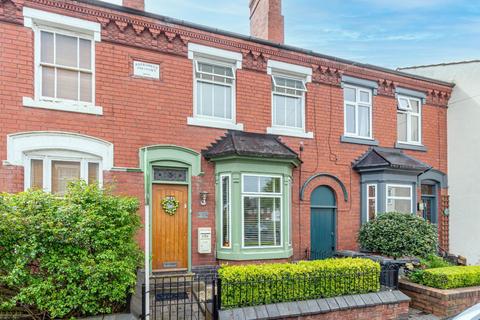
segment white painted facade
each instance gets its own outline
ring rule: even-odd
[[[448,115],[448,168],[450,203],[450,251],[455,254],[465,256],[468,264],[480,265],[480,247],[479,243],[480,227],[480,171],[478,167],[480,160],[480,60],[463,62],[407,68],[401,70],[414,74],[454,83],[455,85],[449,102]]]

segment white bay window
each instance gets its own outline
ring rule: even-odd
[[[413,198],[412,191],[412,186],[408,185],[398,185],[386,184],[386,211],[389,212],[413,213],[412,196]]]

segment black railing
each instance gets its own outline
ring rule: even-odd
[[[152,277],[147,295],[142,294],[143,304],[145,307],[145,299],[150,299],[150,306],[149,310],[150,319],[218,319],[218,310],[283,302],[306,300],[353,294],[357,294],[387,290],[396,289],[398,285],[398,275],[399,271],[396,265],[384,266],[380,269],[374,268],[367,270],[342,272],[320,271],[310,274],[275,276],[271,276],[249,280],[227,280],[219,278],[216,274],[202,275],[173,275],[157,277]],[[147,310],[143,309],[142,315],[146,316]]]
[[[150,319],[199,319],[213,320],[217,319],[219,308],[217,304],[220,300],[216,298],[218,288],[216,275],[207,275],[203,276],[186,274],[187,275],[175,275],[155,276],[150,279],[150,287],[146,295],[145,292],[145,286],[143,286],[142,303],[142,319],[145,319],[146,312],[145,307],[145,299],[150,299],[150,306],[149,311]]]
[[[328,251],[312,250],[306,249],[305,252],[305,259],[308,260],[321,260],[333,257],[334,253],[333,251]]]

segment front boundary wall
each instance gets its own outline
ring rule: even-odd
[[[343,296],[331,298],[281,303],[225,310],[219,311],[219,320],[225,320],[236,319],[240,320],[245,319],[284,319],[288,318],[299,319],[337,319],[348,320],[352,319],[361,320],[379,320],[408,319],[408,314],[410,298],[398,290],[384,291],[376,293]]]

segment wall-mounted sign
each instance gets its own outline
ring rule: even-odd
[[[154,79],[159,79],[160,77],[160,67],[158,64],[154,64],[140,61],[133,61],[133,70],[134,68],[133,75],[135,76],[144,77]]]
[[[202,212],[197,212],[197,217],[200,219],[207,219],[208,217],[208,212],[204,211]]]

